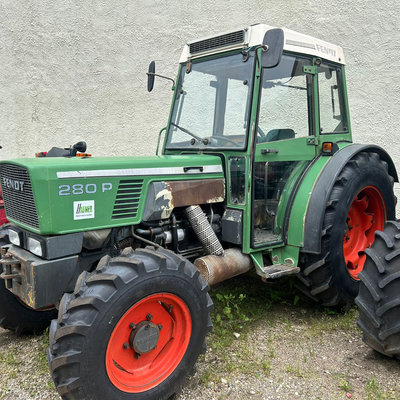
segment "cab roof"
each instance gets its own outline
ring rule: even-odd
[[[180,60],[181,64],[189,60],[207,55],[220,53],[229,50],[244,48],[249,48],[262,44],[266,32],[274,27],[263,24],[256,24],[245,28],[219,34],[188,42],[184,48]],[[284,33],[284,50],[317,57],[345,65],[345,60],[343,50],[341,47],[307,35],[296,32],[286,28],[281,28]]]

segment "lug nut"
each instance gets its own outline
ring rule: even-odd
[[[134,357],[137,359],[139,359],[141,355],[139,353],[135,353]]]
[[[136,327],[135,323],[131,322],[133,323],[130,323],[129,328],[132,329],[132,330],[136,328]]]
[[[123,345],[124,350],[125,349],[129,349],[130,345],[129,347],[129,343],[125,342]]]
[[[161,330],[163,329],[163,326],[160,324],[158,324],[158,329]]]
[[[154,318],[153,317],[150,313],[148,314],[147,314],[146,318],[149,322],[150,321]]]

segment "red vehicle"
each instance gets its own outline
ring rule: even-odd
[[[2,193],[0,189],[0,227],[4,224],[8,222],[7,218],[6,217],[4,206],[4,202],[2,197]]]
[[[8,221],[6,217],[4,206],[4,201],[3,201],[1,189],[0,190],[0,246],[1,246],[8,243],[8,233],[5,224],[9,222]]]

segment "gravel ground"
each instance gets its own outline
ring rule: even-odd
[[[198,360],[196,373],[187,379],[180,394],[174,400],[212,400],[233,399],[275,400],[312,399],[335,400],[339,399],[400,400],[400,362],[384,357],[373,351],[361,341],[361,334],[355,325],[357,313],[354,309],[345,315],[332,313],[302,301],[295,306],[278,302],[270,304],[262,318],[242,323],[228,345],[217,347],[220,339],[214,335],[208,338],[209,351]],[[32,337],[26,336],[18,337],[0,328],[0,399],[19,400],[42,400],[59,399],[48,372],[45,354],[47,335]]]

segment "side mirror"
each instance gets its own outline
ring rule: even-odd
[[[147,87],[148,92],[151,92],[153,89],[155,77],[155,61],[151,61],[151,62],[149,65],[147,76],[148,76]]]
[[[266,48],[262,54],[262,67],[267,68],[271,68],[275,67],[280,63],[283,51],[284,43],[284,34],[283,30],[279,28],[275,28],[267,31],[264,37],[263,44]]]

